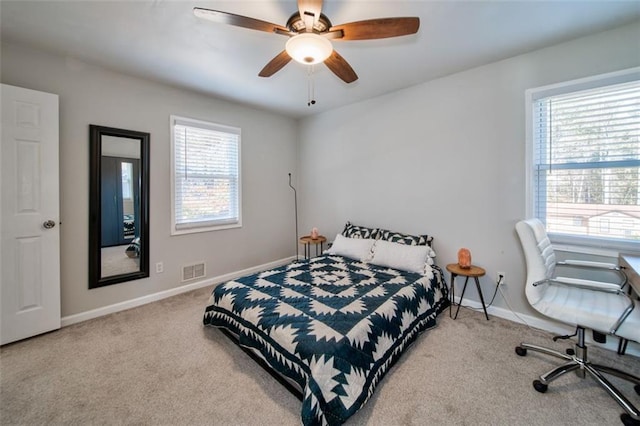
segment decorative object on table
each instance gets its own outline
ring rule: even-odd
[[[471,266],[471,254],[468,248],[461,248],[458,252],[458,264],[461,268],[465,269],[469,269]]]
[[[297,203],[297,194],[296,189],[292,186],[291,181],[291,173],[288,174],[289,178],[289,185],[294,192],[294,202],[295,224],[295,228],[296,250],[296,257],[297,261],[299,258],[298,235],[298,224]]]
[[[314,238],[314,240],[318,238],[319,234],[318,228],[314,227],[315,228],[312,228],[310,235],[313,240]]]

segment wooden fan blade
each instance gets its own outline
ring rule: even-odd
[[[334,74],[347,83],[350,83],[358,79],[357,75],[350,65],[349,65],[345,59],[334,50],[329,58],[327,58],[324,62],[326,65]]]
[[[321,0],[298,0],[298,8],[300,17],[305,24],[305,28],[307,32],[311,32],[313,30],[313,26],[317,23],[321,13],[323,1]]]
[[[289,55],[285,50],[280,53],[275,57],[260,71],[259,76],[262,77],[269,77],[271,76],[281,69],[290,62],[292,58]]]
[[[256,19],[230,13],[219,11],[195,7],[193,10],[195,16],[201,18],[209,20],[214,22],[246,28],[261,31],[272,33],[287,34],[291,34],[290,30],[283,26]]]
[[[330,28],[329,32],[341,31],[344,35],[335,39],[337,40],[365,40],[387,38],[407,35],[416,33],[419,29],[420,21],[418,17],[400,17],[398,18],[384,18],[361,21],[338,25]]]

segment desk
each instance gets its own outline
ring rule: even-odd
[[[640,256],[636,255],[626,254],[619,254],[619,265],[624,271],[627,276],[630,285],[633,289],[636,295],[640,295]]]
[[[478,278],[485,275],[486,271],[480,267],[471,265],[470,268],[462,268],[456,263],[446,265],[447,272],[448,270],[451,274],[451,294],[450,315],[451,317],[451,306],[455,303],[454,299],[455,293],[455,278],[458,276],[465,276],[465,281],[462,293],[454,319],[456,319],[462,302],[469,278],[473,276],[482,305],[486,319],[489,320],[483,296]]]
[[[625,254],[620,253],[619,256],[619,265],[626,275],[631,288],[636,295],[636,296],[640,295],[640,256],[637,255]],[[627,343],[627,339],[620,339],[618,347],[618,354],[623,355],[626,351]]]
[[[311,244],[315,245],[316,249],[316,256],[323,252],[323,245],[326,240],[324,236],[319,235],[317,238],[313,238],[310,236],[306,236],[300,237],[299,242],[304,245],[305,259],[309,259],[311,256]],[[320,249],[318,252],[318,247]]]

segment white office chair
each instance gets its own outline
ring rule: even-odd
[[[555,336],[554,340],[577,336],[577,342],[574,349],[569,349],[564,353],[540,346],[524,343],[516,348],[516,353],[521,356],[525,356],[528,349],[564,359],[565,363],[542,375],[532,383],[534,387],[540,393],[546,392],[550,382],[571,371],[584,378],[586,372],[607,391],[610,395],[626,412],[620,415],[624,425],[640,425],[640,412],[627,398],[604,377],[602,373],[615,376],[634,383],[636,393],[640,394],[640,378],[617,369],[591,363],[587,357],[587,347],[585,343],[585,329],[590,329],[595,332],[640,342],[640,309],[637,302],[627,295],[625,287],[627,282],[625,274],[613,264],[579,261],[556,262],[555,254],[542,222],[537,219],[518,221],[516,228],[525,254],[527,273],[525,292],[529,303],[540,313],[553,319],[576,327],[576,334],[569,336]],[[607,270],[615,274],[619,281],[614,283],[556,276],[556,267],[569,268],[583,268]]]

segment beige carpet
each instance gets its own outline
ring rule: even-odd
[[[215,329],[203,328],[201,320],[210,289],[202,289],[134,309],[67,327],[58,331],[3,347],[0,351],[0,425],[53,425],[136,424],[143,425],[299,425],[300,402]],[[549,334],[493,317],[487,322],[480,313],[462,309],[457,321],[451,320],[446,313],[441,316],[439,326],[424,333],[383,380],[366,406],[346,424],[355,425],[618,425],[621,408],[589,379],[582,380],[571,374],[554,383],[546,394],[539,394],[531,387],[531,381],[558,361],[533,353],[523,359],[514,354],[514,347],[522,340],[549,345]],[[640,374],[640,362],[638,358],[592,348],[591,357],[605,363],[614,363]],[[629,386],[624,386],[633,402],[640,406],[640,399]]]
[[[139,258],[129,258],[126,254],[126,250],[129,246],[129,244],[124,245],[101,248],[101,277],[110,277],[114,275],[137,272],[140,271]]]

